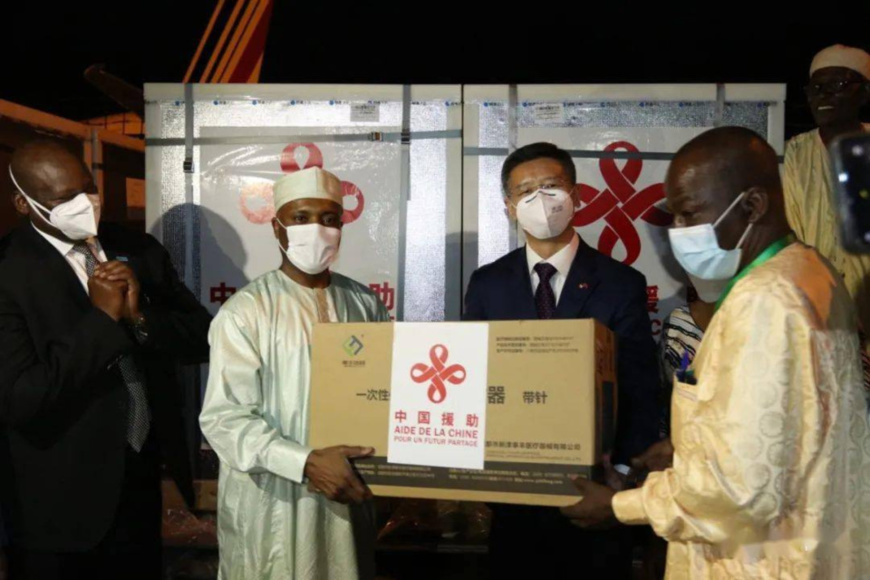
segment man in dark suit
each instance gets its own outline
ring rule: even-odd
[[[646,281],[642,274],[596,251],[581,240],[571,225],[577,199],[575,195],[576,170],[569,154],[548,143],[536,143],[517,150],[507,158],[502,171],[505,204],[511,219],[516,219],[525,232],[527,245],[474,272],[466,292],[464,320],[493,320],[594,318],[609,327],[618,338],[618,416],[614,450],[606,462],[611,480],[617,485],[631,458],[644,452],[657,438],[657,365],[647,309]],[[573,571],[575,577],[604,578],[631,577],[631,540],[626,527],[591,532],[575,528],[554,508],[495,505],[490,542],[490,562],[496,577],[546,578],[550,572],[564,574]],[[617,468],[610,468],[610,458]]]
[[[161,462],[166,464],[189,503],[193,500],[192,481],[183,432],[178,364],[204,361],[208,353],[207,334],[211,317],[179,280],[163,247],[151,237],[99,222],[99,198],[92,177],[80,159],[55,142],[41,141],[22,146],[13,156],[9,173],[17,189],[12,203],[26,220],[0,244],[0,480],[4,517],[11,531],[10,577],[27,579],[106,578],[161,578]]]

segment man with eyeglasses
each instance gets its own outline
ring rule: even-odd
[[[609,458],[605,460],[609,483],[618,489],[630,460],[645,451],[657,439],[658,419],[657,394],[659,389],[656,356],[647,309],[646,280],[641,273],[589,247],[574,230],[572,222],[577,201],[575,167],[570,154],[549,143],[535,143],[519,149],[509,156],[501,169],[505,208],[511,221],[516,220],[525,233],[526,245],[472,273],[465,299],[464,321],[595,318],[612,330],[618,339],[618,420],[611,467]],[[494,505],[489,551],[493,578],[554,578],[575,568],[579,561],[590,578],[631,578],[632,556],[631,530],[625,527],[588,531],[573,526],[556,508],[504,505]]]
[[[870,125],[861,123],[860,113],[870,100],[870,55],[863,50],[836,44],[819,52],[813,60],[810,69],[810,81],[806,88],[808,103],[818,128],[796,136],[789,141],[786,147],[783,178],[786,211],[789,223],[800,241],[814,247],[831,262],[845,280],[847,289],[855,302],[864,334],[870,329],[870,287],[870,256],[853,255],[846,252],[840,244],[827,147],[837,136],[870,130]]]

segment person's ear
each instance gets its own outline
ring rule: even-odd
[[[581,205],[580,193],[580,189],[579,185],[575,184],[574,185],[569,192],[571,197],[573,204],[575,210],[579,209]]]
[[[505,210],[507,215],[511,221],[516,221],[517,218],[516,213],[516,208],[511,201],[510,196],[504,196],[503,201],[505,206]]]
[[[12,202],[15,209],[18,214],[24,216],[29,216],[31,210],[30,206],[27,202],[23,195],[19,193],[15,193],[12,198]]]
[[[285,245],[286,240],[282,240],[282,233],[284,233],[284,229],[282,225],[278,221],[277,217],[272,219],[271,224],[273,228],[273,233],[276,240],[278,240],[282,247]]]
[[[744,212],[748,214],[748,222],[754,224],[758,222],[768,213],[770,206],[770,196],[766,189],[759,187],[754,187],[749,189],[742,200],[740,205]]]

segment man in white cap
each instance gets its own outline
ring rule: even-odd
[[[870,130],[870,125],[861,123],[860,111],[870,100],[870,55],[861,49],[835,45],[820,51],[811,62],[809,83],[806,90],[809,105],[818,129],[795,136],[786,146],[783,180],[787,218],[799,240],[818,249],[844,278],[849,292],[855,302],[864,332],[870,331],[870,290],[864,284],[870,282],[870,256],[849,255],[841,246],[832,187],[828,146],[837,136]]]
[[[211,348],[210,373],[200,422],[204,435],[220,458],[218,521],[221,579],[344,579],[373,578],[373,528],[365,504],[372,494],[354,472],[351,460],[372,455],[372,448],[345,446],[314,450],[307,445],[312,331],[316,322],[369,322],[390,320],[386,309],[367,287],[329,270],[337,255],[341,236],[342,193],[339,178],[318,168],[309,168],[281,178],[274,185],[276,215],[272,226],[283,255],[281,267],[256,279],[226,302],[215,319],[209,334]]]

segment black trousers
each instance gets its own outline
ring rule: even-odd
[[[16,548],[13,543],[10,552],[10,580],[56,580],[101,579],[158,580],[162,577],[161,509],[162,505],[159,453],[153,436],[148,439],[140,454],[128,447],[120,500],[113,523],[100,543],[88,552],[60,553]]]
[[[632,575],[632,553],[633,545],[631,529],[625,526],[602,530],[586,530],[576,527],[555,508],[502,505],[492,505],[493,517],[489,548],[491,579],[541,579],[556,578],[622,580],[630,580]]]

